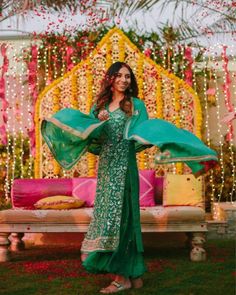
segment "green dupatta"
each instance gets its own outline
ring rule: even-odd
[[[148,119],[147,112],[143,101],[137,98],[133,98],[133,114],[127,121],[124,131],[124,139],[135,141],[135,148],[137,152],[152,146],[157,146],[161,152],[156,158],[156,162],[161,164],[165,163],[182,162],[186,163],[191,169],[193,174],[197,175],[205,172],[216,164],[218,160],[216,152],[205,145],[202,141],[189,131],[179,128],[172,124],[166,121],[158,119]],[[107,121],[101,121],[96,118],[94,114],[94,107],[88,116],[78,110],[67,108],[56,113],[50,118],[43,120],[41,127],[42,134],[44,138],[55,158],[62,167],[66,169],[72,168],[83,154],[87,151],[97,155],[99,154],[103,142],[102,138],[103,128]]]

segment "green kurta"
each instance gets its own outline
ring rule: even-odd
[[[123,138],[124,129],[128,118],[120,108],[112,112],[109,112],[110,118],[103,131],[103,145],[100,152],[97,187],[93,218],[90,224],[88,231],[82,244],[81,251],[87,253],[91,253],[85,261],[84,265],[87,270],[91,272],[98,273],[104,272],[115,273],[129,277],[136,277],[142,275],[145,270],[142,254],[143,250],[140,223],[139,198],[139,186],[138,171],[136,163],[135,148],[134,141],[130,141]]]

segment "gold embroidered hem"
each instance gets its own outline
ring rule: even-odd
[[[99,237],[98,239],[92,240],[84,239],[81,249],[81,252],[84,253],[89,253],[95,251],[102,251],[104,250],[113,251],[118,247],[119,241],[119,237]]]

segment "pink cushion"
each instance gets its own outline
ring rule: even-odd
[[[154,192],[155,178],[155,171],[153,170],[139,170],[139,180],[140,200],[140,207],[148,207],[155,206]]]
[[[95,177],[80,177],[71,179],[70,178],[50,179],[15,179],[12,187],[11,194],[12,204],[13,208],[35,209],[34,204],[39,200],[43,198],[58,195],[72,196],[77,197],[85,201],[86,203],[85,205],[89,207],[93,206],[96,193],[96,187],[97,181]],[[154,196],[155,176],[155,170],[139,170],[140,188],[140,206],[143,207],[155,206]]]
[[[52,196],[56,195],[60,195],[71,196],[72,188],[72,179],[64,179],[15,179],[11,191],[11,199],[13,208],[35,209],[34,204],[39,200],[43,198]]]
[[[74,197],[78,197],[86,202],[86,206],[91,207],[94,205],[94,202],[96,194],[96,187],[97,181],[95,177],[80,177],[78,178],[73,178],[73,187],[72,194]],[[155,206],[154,193],[155,175],[155,171],[153,170],[139,170],[140,192],[140,206],[145,207]]]
[[[97,181],[96,177],[80,177],[76,178],[73,178],[72,181],[73,186],[72,193],[73,196],[85,201],[85,206],[90,207],[91,207],[95,204],[94,203],[96,192],[96,187]]]

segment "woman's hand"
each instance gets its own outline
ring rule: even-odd
[[[105,120],[109,119],[109,114],[107,110],[104,110],[100,111],[98,115],[98,119],[101,121],[105,121]]]

